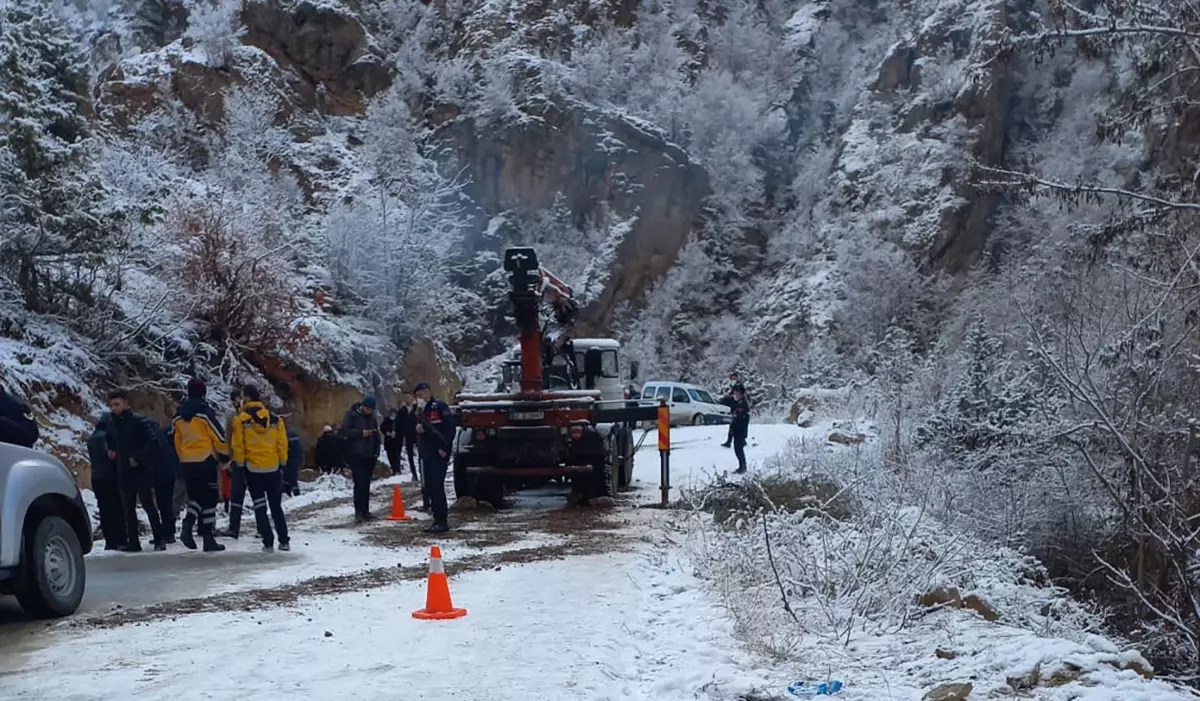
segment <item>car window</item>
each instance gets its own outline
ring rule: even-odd
[[[656,399],[669,399],[671,394],[671,388],[665,386],[657,388]]]
[[[643,390],[641,397],[643,399],[649,399],[654,397],[656,390],[656,386],[648,385]]]
[[[674,388],[672,396],[672,401],[678,403],[689,403],[690,401],[689,397],[686,391],[681,388]]]
[[[709,393],[705,390],[689,389],[688,392],[695,401],[704,403],[715,404],[717,403]]]

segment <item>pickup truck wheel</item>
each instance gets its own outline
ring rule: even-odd
[[[17,599],[25,611],[39,618],[57,618],[72,614],[81,603],[86,585],[86,576],[82,548],[72,527],[62,517],[51,515],[43,518],[26,531],[20,566],[14,588]]]

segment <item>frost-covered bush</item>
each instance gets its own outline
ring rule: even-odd
[[[203,50],[207,65],[212,68],[224,69],[231,65],[235,49],[247,30],[241,23],[242,0],[192,0],[187,20],[188,26],[184,36],[194,41]]]

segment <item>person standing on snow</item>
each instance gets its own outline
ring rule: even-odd
[[[397,430],[400,436],[404,451],[406,455],[414,482],[421,484],[420,474],[414,456],[417,440],[416,428],[417,424],[417,411],[414,405],[414,398],[412,394],[406,393],[403,398],[403,404],[397,412]]]
[[[282,419],[270,412],[262,402],[259,390],[253,384],[243,387],[244,402],[233,422],[230,444],[233,461],[243,469],[246,487],[252,498],[258,531],[262,539],[264,552],[273,552],[275,540],[271,525],[272,520],[278,535],[280,551],[290,551],[290,541],[281,502],[282,490],[281,470],[286,466],[288,457],[288,441],[286,427]],[[269,508],[271,519],[267,514]]]
[[[165,551],[166,547],[162,526],[153,496],[155,469],[153,462],[159,453],[159,428],[155,422],[133,411],[126,392],[118,390],[108,394],[110,413],[105,416],[107,456],[116,463],[127,537],[122,552],[141,552],[141,547],[137,514],[137,505],[139,500],[150,524],[154,551]]]
[[[303,448],[300,436],[290,428],[286,430],[288,441],[288,455],[287,462],[282,474],[283,486],[282,493],[291,496],[299,496],[299,473],[303,466]]]
[[[245,474],[245,470],[235,462],[231,465],[227,472],[229,483],[229,495],[227,505],[229,520],[227,529],[217,534],[223,537],[231,538],[235,540],[239,538],[241,523],[244,511],[244,505],[247,489]],[[232,437],[234,421],[241,410],[243,395],[241,390],[235,388],[230,395],[233,411],[227,423],[225,437]]]
[[[739,466],[735,472],[740,475],[747,471],[746,457],[744,451],[748,435],[748,430],[750,419],[750,406],[746,399],[744,386],[739,383],[735,385],[732,390],[733,402],[731,406],[733,417],[730,427],[730,432],[732,436],[734,452],[738,460]]]
[[[415,387],[415,393],[421,406],[416,430],[421,438],[421,456],[424,473],[422,482],[431,507],[434,523],[425,530],[430,533],[444,533],[448,531],[448,504],[444,486],[455,436],[454,420],[449,408],[446,404],[434,398],[429,384],[422,382]]]
[[[325,425],[316,444],[316,459],[318,467],[322,474],[331,475],[341,473],[345,466],[343,451],[342,439],[334,430],[332,426]]]
[[[156,425],[158,437],[154,466],[154,488],[155,503],[163,528],[163,536],[165,544],[175,544],[176,523],[184,505],[176,496],[177,491],[176,487],[178,479],[181,474],[181,468],[174,447],[174,439],[169,430]]]
[[[102,420],[96,426],[87,443],[88,452],[91,465],[91,481],[99,512],[101,530],[105,541],[105,550],[119,550],[126,542],[126,533],[119,486],[116,462],[109,457],[106,439],[106,424]]]
[[[392,410],[379,426],[383,437],[383,447],[394,477],[403,474],[401,458],[403,441],[400,431],[398,415],[398,410]]]
[[[230,450],[214,410],[206,400],[207,385],[198,378],[192,378],[187,385],[187,399],[179,406],[172,424],[173,444],[187,487],[188,504],[180,539],[187,549],[197,549],[193,533],[193,525],[202,539],[204,552],[217,552],[225,550],[225,546],[215,541],[218,472],[230,459]]]
[[[344,456],[352,472],[355,514],[355,524],[375,520],[369,509],[370,486],[381,445],[381,435],[375,414],[376,402],[374,397],[368,396],[360,403],[354,404],[345,415],[340,430],[344,441]]]
[[[734,396],[735,388],[741,385],[740,373],[732,372],[729,376],[729,381],[730,385],[721,403],[729,406],[732,412],[735,401]],[[731,422],[727,435],[727,438],[721,447],[730,448],[734,440],[734,432],[733,423]]]
[[[39,428],[34,416],[29,407],[15,398],[0,383],[0,443],[6,443],[32,449],[39,437]]]

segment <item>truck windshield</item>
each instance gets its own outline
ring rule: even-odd
[[[619,379],[619,365],[618,352],[615,350],[605,350],[601,352],[601,376],[605,378]],[[581,372],[585,365],[585,352],[576,350],[576,365]]]

